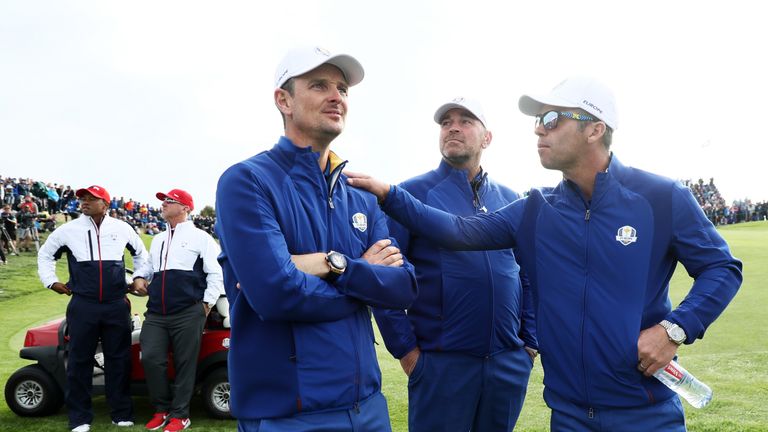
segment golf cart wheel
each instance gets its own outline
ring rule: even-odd
[[[15,372],[8,380],[5,387],[5,399],[10,409],[19,416],[34,417],[50,415],[59,410],[63,404],[63,393],[52,376],[38,365],[29,365]]]
[[[205,408],[212,417],[222,419],[231,419],[230,402],[230,385],[226,368],[222,367],[211,372],[205,379],[202,389],[202,397]]]

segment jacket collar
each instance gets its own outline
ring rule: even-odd
[[[278,142],[273,148],[274,153],[278,156],[277,162],[283,166],[283,168],[289,171],[297,164],[306,165],[313,164],[318,167],[320,154],[312,151],[312,147],[300,147],[296,145],[287,137],[281,136]],[[331,172],[346,162],[331,150],[329,153],[330,167]]]
[[[345,183],[338,180],[342,177],[343,170],[347,162],[339,157],[332,151],[329,152],[329,156],[330,168],[327,174],[320,171],[318,160],[320,156],[318,152],[313,152],[310,147],[302,148],[295,145],[289,138],[282,136],[276,145],[273,147],[274,159],[288,174],[292,179],[301,179],[313,184],[325,184],[324,190],[330,206],[333,207],[333,197],[336,187]]]
[[[81,215],[78,219],[82,219],[84,223],[90,226],[96,226],[95,222],[91,216],[87,216],[82,214]],[[103,227],[106,224],[111,224],[115,219],[108,215],[110,214],[108,213],[106,214],[105,214],[100,225],[99,224],[99,228]]]
[[[184,221],[179,223],[173,228],[177,233],[179,229],[183,230],[186,230],[186,228],[194,223],[190,220],[186,220]],[[172,229],[170,223],[166,223],[166,230],[164,231],[169,231]]]
[[[446,177],[450,176],[462,182],[471,183],[467,180],[468,172],[467,170],[459,169],[455,168],[443,159],[442,158],[436,172],[442,177]],[[479,187],[484,187],[487,183],[487,173],[483,170],[481,165],[481,170],[472,182],[479,181]]]
[[[630,169],[621,163],[617,157],[611,151],[609,166],[604,172],[598,172],[595,176],[595,182],[592,196],[588,203],[583,194],[575,183],[571,182],[570,180],[564,179],[558,186],[562,193],[571,200],[576,200],[585,204],[590,204],[590,207],[598,203],[603,196],[613,187],[622,182]]]

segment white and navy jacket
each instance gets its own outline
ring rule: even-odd
[[[50,234],[38,254],[38,273],[43,284],[50,288],[52,284],[59,281],[55,271],[55,262],[63,253],[67,253],[69,274],[68,288],[76,295],[102,302],[109,302],[125,299],[127,287],[125,275],[124,252],[126,248],[132,255],[135,269],[144,266],[147,259],[147,251],[141,239],[131,226],[124,222],[105,215],[99,227],[90,216],[84,215],[63,225]]]
[[[149,262],[134,275],[151,281],[149,289],[148,311],[161,314],[173,314],[202,301],[213,305],[224,292],[222,270],[217,260],[220,250],[219,246],[209,234],[195,227],[190,220],[176,225],[173,230],[169,229],[155,236],[151,242]]]

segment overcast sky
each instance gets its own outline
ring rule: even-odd
[[[760,3],[709,1],[582,2],[566,1],[308,1],[14,1],[0,1],[0,176],[22,176],[79,187],[99,183],[115,195],[158,204],[153,193],[179,187],[193,194],[198,208],[214,202],[216,183],[224,168],[272,146],[282,133],[282,122],[272,100],[274,69],[288,48],[312,43],[357,57],[366,69],[365,79],[351,90],[346,131],[331,145],[352,170],[369,173],[395,183],[438,166],[438,126],[431,120],[436,107],[456,96],[472,96],[483,103],[494,140],[482,159],[484,168],[497,180],[521,192],[533,186],[554,186],[560,175],[539,166],[532,118],[521,115],[516,104],[522,93],[543,93],[571,74],[594,75],[615,89],[621,122],[614,136],[614,154],[624,163],[675,178],[713,178],[726,199],[768,199],[765,175],[764,101],[768,100],[765,13],[753,9]]]

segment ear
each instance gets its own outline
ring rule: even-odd
[[[482,144],[482,148],[485,149],[489,147],[491,143],[493,137],[492,132],[487,130],[484,136],[484,140]]]
[[[601,121],[597,122],[592,122],[589,135],[587,138],[589,142],[596,142],[601,140],[606,131],[606,124]]]
[[[292,110],[292,99],[290,95],[287,90],[281,89],[276,89],[274,92],[274,98],[275,104],[278,109],[282,114],[286,115],[290,115]]]

